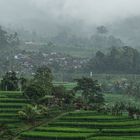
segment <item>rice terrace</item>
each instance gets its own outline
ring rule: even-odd
[[[140,0],[0,0],[0,140],[140,140]]]
[[[116,111],[113,112],[113,106],[107,109],[107,104],[104,108],[100,107],[91,109],[79,108],[74,109],[74,107],[59,107],[55,106],[50,110],[43,107],[44,114],[40,114],[41,107],[36,107],[31,104],[35,104],[31,100],[26,97],[22,92],[18,91],[0,91],[0,114],[1,132],[6,135],[1,139],[12,139],[13,136],[14,139],[33,140],[64,140],[68,139],[75,140],[73,139],[80,140],[122,140],[129,140],[136,139],[136,140],[140,138],[140,120],[137,118],[130,117],[128,114],[127,108],[123,109],[121,101],[118,105],[116,103],[116,110],[119,109],[117,114],[112,114]],[[105,96],[105,102],[109,104],[113,104],[112,101],[115,103],[122,98],[124,98],[123,95],[115,95],[117,94],[112,95],[111,93],[107,93],[103,96]],[[55,87],[63,84],[66,89],[70,90],[75,87],[76,87],[76,83],[54,83]],[[127,99],[122,100],[123,102],[129,100],[130,97],[125,96]],[[53,100],[48,95],[48,100]],[[81,107],[81,102],[80,104],[75,107]],[[78,92],[76,96],[80,96]],[[134,111],[134,107],[130,106]],[[117,99],[115,102],[113,98]],[[26,113],[25,111],[26,106]]]

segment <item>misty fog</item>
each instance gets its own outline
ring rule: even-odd
[[[54,37],[62,35],[66,36],[65,34],[69,33],[75,36],[89,38],[95,34],[98,26],[103,26],[107,27],[110,35],[114,35],[116,38],[120,38],[126,45],[131,45],[134,47],[140,47],[139,41],[140,29],[139,25],[140,21],[140,10],[139,8],[140,4],[139,0],[98,0],[41,0],[23,0],[25,1],[17,0],[0,0],[0,24],[6,28],[16,31],[21,35],[23,31],[26,32],[35,32],[39,35],[49,40],[50,37]]]
[[[86,23],[89,24],[100,24],[111,23],[115,21],[133,16],[136,16],[140,14],[139,5],[140,7],[140,1],[138,0],[132,1],[134,0],[116,0],[118,1],[112,0],[73,0],[56,0],[58,1],[52,0],[26,0],[22,1],[16,0],[0,0],[0,10],[1,22],[18,23],[26,22],[26,20],[28,24],[28,20],[32,20],[32,19],[36,21],[41,20],[45,22],[50,22],[50,20],[58,22],[59,24],[65,22],[71,22],[71,20],[81,20]]]

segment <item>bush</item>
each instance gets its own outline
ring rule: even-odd
[[[42,116],[47,115],[48,111],[48,108],[44,106],[41,105],[37,106],[39,105],[32,106],[34,105],[27,105],[27,106],[23,108],[23,110],[18,112],[19,116],[19,118],[32,124],[34,124],[36,122],[37,118]]]
[[[44,97],[45,96],[45,92],[44,89],[39,86],[35,84],[32,84],[30,85],[25,89],[23,94],[24,94],[25,97],[32,100],[33,102],[38,103],[40,98]]]

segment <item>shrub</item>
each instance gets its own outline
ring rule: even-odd
[[[24,93],[23,93],[26,98],[27,96],[27,98],[32,100],[33,102],[38,103],[40,98],[44,97],[45,96],[45,92],[44,89],[39,86],[35,84],[32,84],[28,86],[24,91]]]

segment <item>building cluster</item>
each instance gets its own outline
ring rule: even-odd
[[[20,71],[21,71],[25,73],[26,72],[30,73],[31,72],[33,73],[36,68],[42,65],[46,65],[51,68],[54,72],[62,71],[76,71],[82,68],[84,64],[86,64],[88,60],[89,59],[83,58],[81,58],[73,57],[69,55],[59,53],[55,52],[28,52],[22,51],[24,52],[19,52],[14,55],[14,62],[16,65],[17,66],[18,64],[18,68],[16,70],[17,72],[20,67]]]

